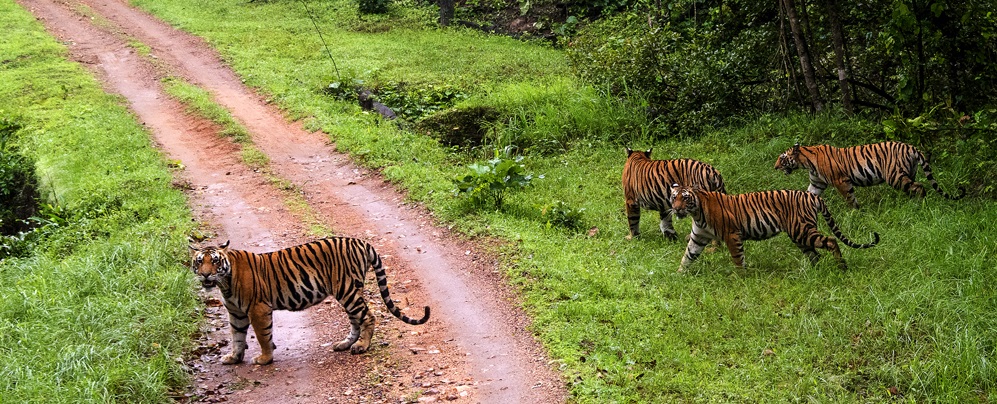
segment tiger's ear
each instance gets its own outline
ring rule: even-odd
[[[795,143],[792,149],[794,155],[795,154],[799,154],[800,152],[800,145],[798,141],[797,143]]]
[[[226,242],[224,244],[220,245],[219,246],[220,249],[227,249],[229,245],[230,241],[231,240],[226,240]]]
[[[678,191],[680,187],[680,185],[676,183],[673,183],[671,186],[671,194],[673,197],[678,195]]]
[[[653,148],[649,148],[645,153],[644,151],[645,156],[650,159]]]
[[[633,150],[628,147],[625,147],[625,150],[628,157],[633,153]]]

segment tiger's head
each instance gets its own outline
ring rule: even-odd
[[[210,247],[196,248],[190,245],[191,255],[191,267],[193,271],[199,278],[204,289],[210,290],[217,284],[221,284],[226,287],[231,277],[231,264],[228,257],[228,252],[229,240],[217,247],[208,246]]]
[[[649,160],[653,149],[649,149],[645,151],[633,150],[626,147],[627,157],[629,160],[631,157],[647,159]]]
[[[798,157],[800,154],[800,146],[799,142],[778,157],[774,167],[775,169],[784,171],[789,176],[794,170],[800,167]]]
[[[695,214],[700,208],[699,198],[698,197],[692,188],[677,184],[673,184],[671,188],[672,204],[672,208],[675,212],[678,218],[683,218],[691,214]]]

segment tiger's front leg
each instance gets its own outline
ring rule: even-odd
[[[828,184],[823,180],[815,172],[811,171],[809,174],[809,179],[810,183],[807,190],[810,193],[819,196],[827,188]]]
[[[272,307],[262,303],[257,303],[249,310],[249,319],[252,325],[261,349],[261,354],[254,358],[254,363],[260,365],[266,365],[272,363],[273,359],[273,351],[275,347],[272,338],[273,321],[272,316]]]
[[[228,365],[240,363],[243,361],[245,351],[247,347],[246,338],[246,334],[250,324],[248,315],[237,308],[226,303],[226,307],[229,314],[229,319],[232,341],[231,339],[232,351],[222,357],[222,364]]]
[[[841,193],[850,204],[853,208],[858,209],[859,205],[856,198],[854,194],[854,188],[851,182],[847,180],[842,180],[834,183],[835,188]]]
[[[672,223],[672,209],[667,209],[659,212],[660,216],[660,220],[659,227],[664,237],[673,240],[677,240],[677,233],[674,229]]]
[[[701,254],[706,245],[712,240],[712,237],[704,233],[697,232],[698,229],[694,223],[693,231],[690,235],[686,250],[683,256],[678,272],[682,272],[690,266]]]

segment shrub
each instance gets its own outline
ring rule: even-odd
[[[380,14],[388,12],[388,5],[390,4],[390,0],[358,0],[358,9],[361,14]]]
[[[35,200],[37,194],[33,160],[21,154],[14,140],[15,133],[20,129],[20,125],[8,118],[0,118],[0,234],[11,235],[24,230],[28,227],[25,219],[33,215],[36,209]]]
[[[648,103],[646,112],[670,133],[685,135],[702,133],[705,127],[723,125],[730,119],[784,99],[772,86],[742,85],[737,83],[770,82],[772,73],[765,68],[759,47],[773,40],[771,32],[760,30],[746,30],[731,41],[721,44],[712,32],[687,30],[666,26],[648,28],[646,17],[632,13],[624,13],[597,22],[585,28],[568,48],[568,56],[574,70],[580,78],[606,90],[610,95],[637,98],[647,97]]]
[[[533,176],[525,173],[525,167],[521,162],[524,157],[520,156],[513,158],[503,157],[497,149],[494,158],[484,163],[474,163],[467,167],[471,172],[455,179],[456,188],[455,193],[459,195],[465,195],[473,205],[478,206],[492,205],[497,208],[501,208],[506,191],[522,189],[530,185]],[[508,155],[509,149],[507,148],[504,154]]]
[[[584,224],[582,220],[584,208],[575,209],[566,203],[560,200],[556,200],[541,207],[541,215],[545,222],[546,227],[559,226],[574,230],[584,228]]]

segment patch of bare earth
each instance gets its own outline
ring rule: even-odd
[[[301,312],[276,312],[274,337],[277,348],[273,365],[221,365],[218,360],[229,348],[227,316],[217,294],[205,294],[205,322],[191,366],[195,383],[177,396],[184,402],[274,402],[293,403],[438,401],[501,403],[554,403],[566,400],[564,383],[550,367],[543,349],[526,328],[529,324],[497,270],[496,261],[476,245],[438,227],[425,208],[409,203],[377,174],[353,166],[346,157],[335,152],[324,134],[306,132],[246,87],[201,39],[178,31],[119,0],[17,0],[69,48],[72,58],[89,68],[104,84],[106,91],[122,95],[141,122],[148,127],[158,148],[185,167],[173,182],[188,191],[195,217],[219,235],[213,242],[232,241],[232,247],[260,253],[309,241],[306,223],[284,203],[288,192],[276,188],[266,174],[246,168],[238,159],[239,146],[219,136],[217,125],[184,113],[184,107],[165,94],[159,82],[166,74],[179,76],[211,92],[214,98],[251,132],[253,143],[271,159],[271,174],[295,184],[317,217],[338,234],[361,238],[373,243],[385,261],[392,295],[407,314],[417,316],[425,304],[433,309],[431,321],[421,326],[405,325],[386,312],[375,287],[368,286],[365,296],[379,319],[371,351],[361,356],[332,351],[332,344],[348,333],[349,323],[339,304],[331,300]],[[136,39],[152,49],[151,57],[140,56],[127,42]],[[254,357],[260,349],[251,338],[246,358]]]

